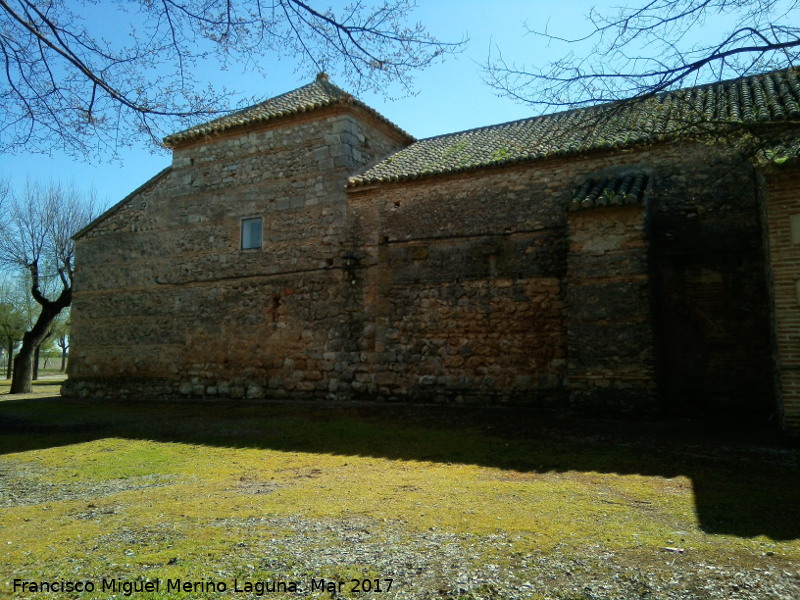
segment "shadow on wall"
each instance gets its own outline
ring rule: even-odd
[[[111,437],[342,455],[358,455],[393,459],[472,464],[532,473],[577,471],[671,477],[684,476],[692,479],[699,526],[707,533],[749,537],[765,535],[776,540],[800,539],[800,450],[779,446],[776,432],[679,421],[635,422],[563,419],[522,409],[480,409],[460,407],[389,405],[355,405],[224,403],[138,403],[64,399],[56,397],[33,400],[3,400],[0,405],[0,454],[47,448]]]

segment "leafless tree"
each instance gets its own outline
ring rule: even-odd
[[[191,120],[225,110],[232,93],[216,88],[199,89],[198,65],[216,64],[222,70],[233,65],[266,74],[276,58],[287,57],[299,63],[298,69],[309,72],[328,70],[338,74],[358,91],[370,88],[383,91],[392,82],[409,89],[414,73],[448,52],[460,50],[464,42],[446,43],[435,39],[421,24],[407,25],[414,0],[356,0],[335,10],[316,7],[314,2],[297,0],[121,0],[99,3],[93,0],[0,0],[0,57],[4,58],[0,88],[0,151],[62,149],[79,154],[104,152],[143,137],[158,141],[167,130]]]
[[[33,360],[36,350],[49,334],[57,315],[71,304],[74,261],[74,242],[71,236],[94,217],[93,198],[86,199],[74,189],[52,184],[46,187],[29,182],[21,194],[13,197],[5,215],[5,234],[0,240],[0,265],[25,271],[29,277],[31,297],[42,307],[32,327],[23,335],[22,344],[14,363],[11,393],[25,393],[30,391],[34,367]]]
[[[4,210],[4,207],[10,195],[11,189],[9,179],[5,178],[0,179],[0,214],[2,214]],[[0,218],[0,235],[3,235],[4,231],[3,232],[4,223]]]
[[[542,66],[506,63],[500,53],[489,57],[486,68],[487,81],[502,94],[546,109],[575,107],[625,99],[645,98],[663,91],[796,65],[800,56],[800,0],[644,0],[640,6],[612,9],[605,13],[594,9],[590,12],[588,34],[577,37],[564,37],[550,31],[548,27],[528,27],[529,33],[547,42],[549,46],[564,45],[566,52],[559,59]],[[721,36],[710,38],[709,24],[713,32],[725,31]]]

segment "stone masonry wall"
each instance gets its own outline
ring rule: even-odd
[[[766,286],[753,172],[742,159],[699,144],[676,144],[615,153],[552,160],[397,184],[351,189],[354,244],[362,243],[363,309],[362,363],[359,390],[371,395],[441,401],[562,402],[571,392],[572,402],[593,403],[590,392],[608,386],[617,406],[652,406],[657,390],[664,410],[693,413],[713,407],[733,416],[744,407],[762,414],[774,406],[768,365],[763,364],[769,348]],[[575,235],[570,248],[567,205],[585,177],[612,168],[644,168],[653,174],[650,215],[646,222],[642,213],[592,211],[574,217]],[[603,236],[602,229],[620,231],[624,248],[619,256],[581,257],[580,233]],[[715,325],[699,333],[686,311]],[[681,357],[703,353],[703,361],[685,362]],[[610,363],[616,363],[614,384],[606,376]],[[604,351],[608,356],[605,367],[597,361]],[[585,360],[593,353],[596,371]],[[652,238],[649,258],[645,238]]]
[[[681,412],[711,407],[733,415],[746,407],[771,407],[771,382],[763,363],[770,350],[763,253],[753,173],[740,159],[702,145],[678,144],[520,164],[401,183],[344,189],[348,176],[407,141],[377,120],[352,108],[331,108],[175,149],[173,167],[159,174],[79,238],[73,315],[74,351],[65,392],[79,395],[392,399],[418,401],[562,405],[571,392],[593,391],[606,385],[597,357],[614,345],[617,404],[648,404],[657,385],[663,407]],[[612,167],[646,168],[652,175],[648,221],[638,211],[591,211],[570,218],[567,206],[584,178]],[[240,250],[241,218],[264,216],[262,249]],[[612,233],[620,239],[620,253],[585,254],[587,238]],[[590,402],[592,394],[571,393],[574,402]]]
[[[362,342],[367,370],[362,374],[363,392],[380,397],[445,402],[557,402],[566,361],[563,327],[564,308],[561,289],[565,265],[566,240],[563,235],[563,196],[542,179],[538,170],[527,168],[479,173],[355,191],[350,194],[357,239],[361,240],[365,329]]]
[[[622,410],[643,412],[655,409],[657,396],[655,361],[656,350],[652,317],[652,291],[647,233],[646,206],[635,204],[630,206],[605,206],[570,213],[568,267],[566,282],[567,328],[569,360],[567,385],[572,403],[606,410],[610,406]]]
[[[351,290],[342,257],[349,253],[344,185],[349,173],[402,146],[401,136],[358,110],[330,109],[244,132],[175,149],[171,170],[139,191],[77,240],[78,254],[73,322],[75,351],[66,392],[81,394],[182,394],[235,397],[323,395],[349,380],[346,371],[352,349],[346,343]],[[263,216],[263,248],[241,250],[241,218]]]

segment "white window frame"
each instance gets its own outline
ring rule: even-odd
[[[257,216],[259,217],[246,217],[241,219],[240,228],[240,248],[243,250],[257,250],[263,248],[263,217]],[[258,228],[259,236],[256,244],[251,238],[252,229],[251,229],[246,226],[256,222],[258,222]]]

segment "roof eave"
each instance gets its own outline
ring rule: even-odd
[[[73,235],[72,239],[76,241],[118,211],[127,203],[137,195],[156,183],[170,172],[172,167],[168,166],[126,196]]]

